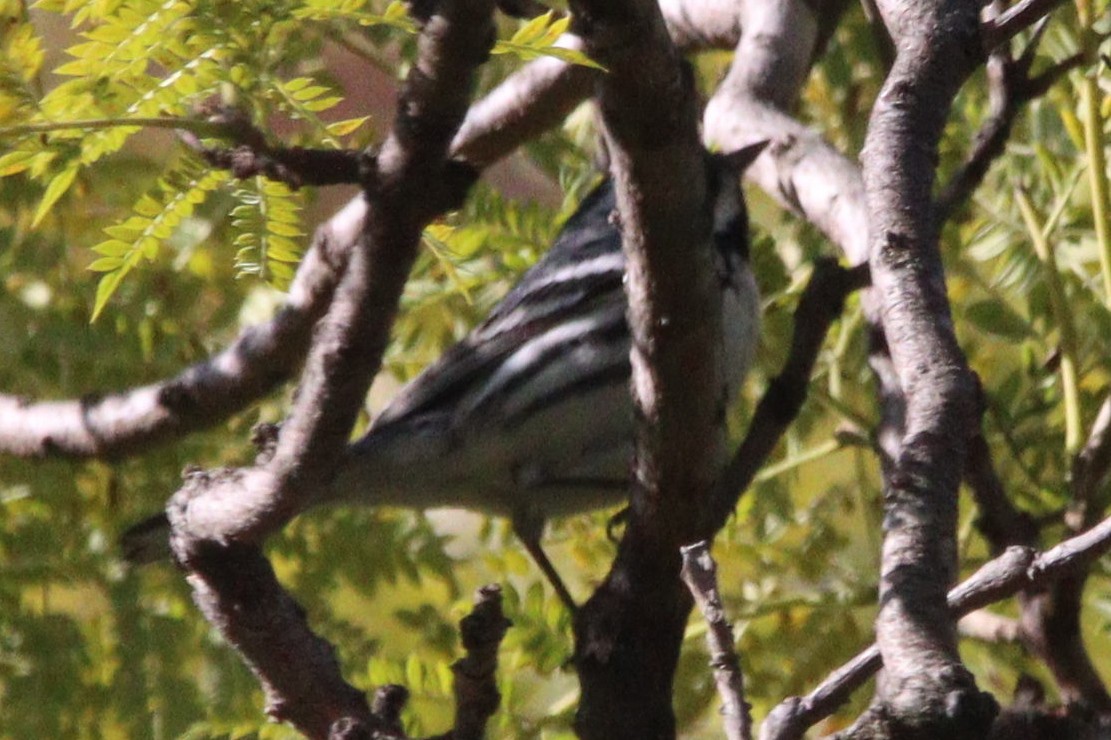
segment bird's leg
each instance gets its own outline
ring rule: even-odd
[[[545,518],[536,512],[524,510],[513,513],[512,526],[515,533],[524,545],[527,551],[541,570],[555,591],[558,597],[573,615],[577,610],[577,606],[565,584],[541,546],[540,541],[545,525]]]

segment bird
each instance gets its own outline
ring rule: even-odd
[[[582,200],[547,252],[473,330],[405,386],[379,414],[364,437],[353,444],[333,488],[346,501],[418,508],[462,507],[509,518],[519,538],[567,605],[574,603],[539,544],[546,519],[620,505],[628,496],[633,447],[634,415],[629,386],[631,371],[624,256],[613,180],[608,177]],[[762,142],[729,155],[707,154],[707,203],[712,225],[709,245],[722,301],[722,348],[726,399],[735,400],[758,343],[759,294],[749,263],[749,224],[740,181],[741,170],[765,147]]]
[[[541,548],[540,539],[547,519],[616,506],[626,501],[630,484],[635,419],[629,385],[631,371],[624,256],[613,180],[607,177],[583,199],[543,256],[474,329],[404,386],[377,416],[363,437],[351,444],[332,482],[314,496],[314,503],[342,503],[413,508],[458,507],[506,517],[563,602],[573,611],[575,602]],[[759,294],[749,263],[749,223],[739,177],[767,142],[760,142],[727,155],[706,153],[706,206],[712,225],[709,244],[722,303],[722,351],[726,399],[734,400],[753,358],[759,335]],[[137,543],[156,527],[144,522],[124,536],[132,560],[146,560]]]

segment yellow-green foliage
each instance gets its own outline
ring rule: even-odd
[[[211,170],[173,140],[172,128],[185,128],[215,146],[207,112],[233,105],[279,144],[360,148],[379,140],[390,124],[356,89],[345,89],[336,64],[358,64],[399,79],[413,58],[414,27],[399,4],[365,0],[0,0],[0,369],[0,391],[55,398],[123,388],[171,375],[224,345],[244,324],[267,316],[315,226],[336,208],[313,192]],[[257,683],[196,613],[180,575],[172,568],[125,569],[115,544],[122,529],[162,507],[186,464],[237,465],[253,459],[247,441],[253,422],[281,420],[288,399],[280,395],[214,429],[120,464],[0,461],[0,738],[291,736],[290,730],[265,726]],[[1111,247],[1095,228],[1101,209],[1089,162],[1111,142],[1106,45],[1088,31],[1106,27],[1106,1],[1083,23],[1066,10],[1053,17],[1036,69],[1083,49],[1088,61],[1021,117],[1007,152],[943,237],[957,332],[987,392],[985,431],[1006,486],[1025,509],[1052,522],[1067,500],[1069,425],[1090,426],[1109,380],[1110,291],[1101,272]],[[446,669],[459,653],[456,625],[478,583],[502,582],[513,626],[500,653],[502,703],[491,737],[567,737],[577,693],[565,664],[571,649],[567,616],[500,520],[337,508],[300,517],[269,545],[276,571],[306,606],[313,626],[337,645],[346,676],[362,689],[397,680],[415,692],[407,723],[431,733],[447,728],[452,713]],[[716,544],[726,609],[733,618],[757,718],[786,695],[804,692],[871,639],[883,498],[868,434],[878,417],[861,308],[854,298],[825,346],[805,409]],[[524,151],[533,173],[568,195],[540,205],[515,202],[480,183],[462,209],[428,230],[372,405],[466,332],[539,255],[591,180],[592,118],[580,115]],[[822,237],[753,191],[753,263],[765,298],[764,338],[752,379],[730,422],[736,432],[786,354],[794,309],[814,257],[835,253]],[[798,113],[849,154],[858,152],[883,72],[868,25],[855,9],[834,37],[807,85]],[[602,514],[553,523],[546,541],[576,596],[584,598],[604,574],[614,551]],[[683,737],[720,737],[714,690],[698,619],[691,623],[675,688]],[[564,21],[546,17],[529,23],[503,20],[497,53],[482,71],[480,95],[534,54],[566,55],[550,45]],[[962,648],[981,685],[1007,698],[1019,671],[1046,672],[1017,649],[967,644]],[[942,151],[942,180],[958,166],[988,108],[980,77],[959,98]],[[1099,566],[1086,591],[1085,630],[1096,666],[1111,666],[1111,592],[1106,564]],[[960,531],[962,567],[968,573],[988,556],[971,505],[964,503]],[[695,60],[700,86],[711,90],[729,59],[720,53]],[[1069,392],[1059,358],[1067,345],[1076,386]],[[823,729],[842,726],[867,697],[863,694]],[[1098,84],[1096,106],[1081,105],[1088,80]],[[1035,234],[1052,250],[1052,262],[1032,248]],[[1046,542],[1063,535],[1063,525],[1050,524]]]

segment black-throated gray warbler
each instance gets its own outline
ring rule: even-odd
[[[455,506],[511,517],[519,536],[567,603],[571,599],[538,545],[544,519],[614,505],[627,497],[633,433],[625,267],[612,183],[608,179],[586,197],[561,230],[549,252],[530,269],[481,324],[402,389],[351,450],[332,484],[313,500],[425,508]],[[722,297],[722,343],[727,399],[734,399],[758,344],[759,296],[748,263],[748,219],[738,176],[764,147],[763,142],[730,155],[709,155],[706,205],[712,216],[711,248]],[[154,527],[146,522],[124,537],[134,559],[148,560]]]
[[[481,324],[399,392],[352,451],[331,493],[344,500],[420,508],[459,506],[511,517],[519,536],[568,604],[571,599],[538,546],[543,519],[620,504],[628,494],[634,418],[630,393],[630,335],[626,319],[625,268],[620,231],[613,218],[616,196],[608,178],[584,199],[542,259],[530,269]],[[711,155],[708,168],[707,206],[712,212],[712,251],[722,298],[723,324],[722,347],[726,382],[725,399],[734,399],[751,361],[758,340],[759,296],[748,262],[748,219],[738,177],[764,146],[763,142],[727,156]]]

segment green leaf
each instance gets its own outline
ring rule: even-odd
[[[36,227],[59,199],[64,195],[75,179],[78,169],[77,164],[71,164],[54,177],[48,185],[32,220],[32,227]]]
[[[495,55],[512,54],[524,60],[530,60],[543,56],[551,56],[570,63],[602,70],[606,69],[581,52],[554,45],[567,29],[570,21],[569,17],[553,19],[553,11],[532,19],[526,23],[507,41],[498,41],[490,52]]]
[[[520,46],[528,46],[533,44],[544,37],[544,33],[546,29],[551,22],[553,15],[553,11],[549,11],[543,15],[535,17],[527,22],[511,37],[510,42]]]
[[[115,270],[124,264],[124,260],[118,257],[101,257],[90,264],[86,269],[96,272],[106,272]]]
[[[98,283],[94,304],[93,312],[90,318],[90,323],[94,323],[118,287],[124,276],[129,272],[129,268],[125,266],[120,269],[106,274],[102,277]]]
[[[334,136],[345,136],[353,132],[359,128],[370,119],[370,115],[358,118],[348,119],[331,123],[327,125],[327,132]]]
[[[27,150],[15,150],[0,156],[0,177],[6,177],[24,171],[30,167],[31,162],[35,157],[40,156],[38,152]]]
[[[992,299],[977,302],[969,306],[965,311],[966,318],[979,329],[988,333],[1010,340],[1022,340],[1032,336],[1032,331],[1027,321],[1001,301]]]
[[[131,245],[127,242],[116,239],[110,239],[95,245],[92,249],[99,254],[109,257],[119,257],[128,253],[131,249]]]

